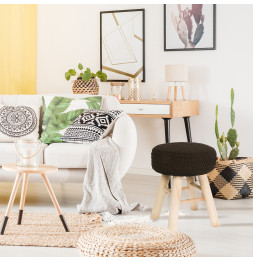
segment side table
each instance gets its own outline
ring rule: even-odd
[[[166,143],[170,143],[170,120],[176,118],[183,118],[184,120],[187,138],[187,142],[192,142],[190,123],[190,117],[199,115],[199,101],[197,100],[142,100],[138,101],[124,100],[120,100],[121,108],[128,114],[132,117],[140,117],[157,118],[161,118],[164,120],[165,134],[165,139]]]
[[[37,167],[20,167],[16,165],[18,164],[12,163],[8,164],[4,164],[2,167],[3,170],[14,172],[17,172],[17,174],[9,201],[5,214],[5,216],[2,224],[1,233],[3,235],[7,224],[11,209],[13,205],[22,176],[24,175],[21,195],[19,212],[18,221],[18,225],[21,225],[22,218],[26,195],[28,183],[28,178],[29,174],[39,174],[41,175],[50,196],[56,209],[62,223],[66,232],[69,232],[69,229],[62,213],[60,207],[47,176],[48,173],[58,172],[58,167],[42,164]]]

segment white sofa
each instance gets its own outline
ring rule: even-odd
[[[40,163],[57,166],[60,170],[56,173],[49,174],[50,181],[57,182],[82,183],[87,165],[88,155],[90,144],[62,143],[55,143],[48,145],[44,144],[41,152],[39,156],[40,158]],[[112,138],[118,147],[120,156],[120,176],[123,177],[129,168],[133,160],[135,154],[137,143],[137,137],[135,125],[132,120],[128,115],[124,115],[117,120],[112,131]],[[38,105],[42,106],[42,95],[0,95],[0,104],[13,106],[22,105]],[[0,143],[0,164],[1,166],[6,163],[16,162],[16,157],[14,143]],[[111,96],[103,96],[101,109],[107,110],[120,109],[120,104],[117,99]],[[6,172],[1,169],[0,172],[0,182],[7,181],[12,181],[15,179],[16,173]],[[29,182],[41,182],[41,178],[40,175],[29,175]],[[54,94],[54,95],[73,98],[79,98],[86,97],[89,95],[78,95]],[[40,133],[41,131],[41,123],[42,117],[40,117]],[[42,108],[41,109],[41,115],[42,113]]]

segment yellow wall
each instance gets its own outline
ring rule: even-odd
[[[1,4],[0,7],[0,81],[0,94],[36,94],[36,63],[37,29],[37,5],[17,5],[19,4],[5,5]]]

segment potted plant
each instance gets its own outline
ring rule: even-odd
[[[74,81],[72,89],[74,94],[82,94],[80,93],[86,94],[90,94],[97,95],[99,92],[99,86],[96,77],[102,80],[102,81],[106,81],[107,79],[107,75],[101,71],[100,70],[95,73],[91,72],[90,68],[86,68],[85,72],[84,70],[83,72],[83,66],[80,62],[78,65],[78,69],[81,71],[77,73],[75,69],[69,69],[65,74],[65,78],[68,82],[72,76],[76,76],[78,78]]]
[[[249,197],[253,197],[253,158],[238,157],[239,153],[239,143],[237,140],[237,132],[234,128],[235,118],[235,112],[233,108],[234,100],[234,91],[232,87],[231,92],[231,101],[230,118],[232,127],[228,130],[227,135],[223,132],[221,136],[219,135],[218,122],[218,105],[216,105],[215,136],[216,134],[217,144],[220,155],[217,159],[215,169],[211,172],[208,175],[212,192],[214,197],[218,198],[227,199],[236,199]],[[232,149],[228,155],[228,143]]]

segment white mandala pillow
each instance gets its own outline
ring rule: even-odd
[[[0,142],[13,142],[19,139],[39,139],[39,128],[40,106],[23,106],[25,105],[17,106],[10,106],[0,105]]]

